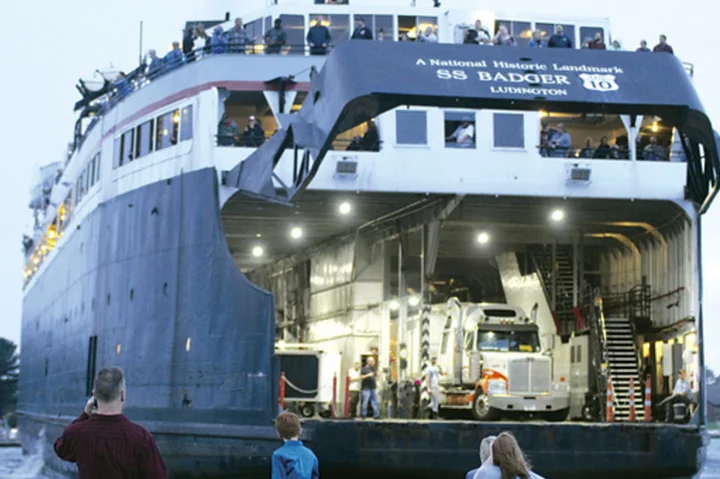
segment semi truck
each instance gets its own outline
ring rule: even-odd
[[[570,406],[570,386],[564,379],[553,380],[552,344],[542,347],[536,317],[538,308],[536,303],[529,318],[521,308],[503,304],[481,303],[462,303],[456,298],[451,298],[446,305],[431,308],[431,324],[441,325],[441,339],[437,356],[439,364],[445,369],[439,379],[440,412],[452,410],[469,410],[475,420],[488,421],[497,419],[504,415],[560,421],[567,419]]]

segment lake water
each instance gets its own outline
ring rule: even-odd
[[[50,473],[44,470],[44,464],[39,454],[24,456],[19,448],[0,448],[0,479],[61,479],[62,477],[54,473]],[[697,479],[720,479],[720,439],[714,439],[708,451],[708,460],[704,469]]]

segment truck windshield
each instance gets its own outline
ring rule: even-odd
[[[498,351],[521,352],[540,352],[540,343],[537,331],[491,331],[483,330],[478,332],[478,350],[483,351]]]

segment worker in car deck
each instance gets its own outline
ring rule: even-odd
[[[439,376],[445,374],[444,372],[437,363],[437,358],[433,357],[431,360],[431,365],[427,367],[423,374],[424,379],[425,379],[428,392],[430,396],[430,404],[432,416],[437,418],[439,411],[439,401],[440,397],[439,384]]]
[[[674,404],[681,403],[685,404],[688,408],[692,409],[692,405],[694,404],[693,393],[689,382],[687,379],[686,371],[684,369],[679,371],[679,377],[675,385],[672,396],[667,400],[666,419],[667,422],[672,422],[674,414]]]

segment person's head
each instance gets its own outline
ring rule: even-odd
[[[403,32],[400,37],[400,41],[409,41],[409,35],[408,37],[407,33]]]
[[[587,137],[586,140],[585,144],[588,148],[592,147],[593,143],[593,141],[591,137]]]
[[[505,24],[501,24],[498,28],[498,33],[503,36],[509,35],[508,34],[508,30],[506,25]]]
[[[434,367],[437,363],[437,357],[432,357],[431,359],[431,363]],[[462,123],[464,124],[467,122]]]
[[[222,27],[218,26],[213,29],[214,35],[218,36],[222,35],[223,32]]]
[[[660,43],[662,44],[666,43],[667,39],[666,35],[662,34],[659,38]]]
[[[428,26],[425,30],[425,35],[428,36],[434,33],[434,30],[432,26]]]
[[[199,23],[195,25],[195,30],[198,36],[203,37],[207,36],[206,35],[206,32],[204,27],[203,24]]]
[[[151,58],[155,58],[157,57],[157,53],[155,49],[150,49],[148,53]]]
[[[275,423],[278,435],[284,440],[295,440],[299,438],[302,429],[300,421],[297,415],[288,411],[284,411],[277,416]]]
[[[565,133],[566,132],[566,128],[564,124],[563,123],[559,123],[557,126],[557,130],[563,133]]]
[[[239,17],[235,19],[235,23],[234,26],[236,30],[241,30],[243,27],[243,22],[242,18]]]
[[[644,49],[647,48],[647,44],[646,40],[641,40],[640,43],[640,47]]]
[[[361,366],[361,363],[358,361],[356,361],[353,365],[353,369],[358,370],[360,370]]]
[[[542,39],[542,32],[539,30],[535,30],[533,33],[533,39],[538,42]]]
[[[608,140],[606,136],[603,136],[600,141],[601,146],[602,145],[606,145],[608,144]]]
[[[283,28],[282,27],[282,21],[280,18],[276,18],[274,22],[274,28],[279,29]]]
[[[687,375],[685,370],[684,369],[679,371],[680,377],[682,380],[686,380]]]
[[[564,30],[563,26],[561,25],[557,25],[555,30],[557,35],[562,35]]]
[[[178,41],[174,41],[172,44],[173,51],[174,50],[176,50],[180,48],[180,45]]]
[[[383,29],[380,29],[377,33],[377,40],[379,41],[383,41],[385,38]]]
[[[617,49],[620,49],[621,47],[621,45],[619,41],[618,40],[614,40],[612,43],[613,47]]]
[[[479,452],[480,459],[482,464],[492,457],[492,445],[497,436],[491,435],[484,438],[481,442]]]
[[[257,120],[255,116],[251,115],[248,119],[248,124],[250,127],[254,127],[257,123]]]
[[[98,372],[94,380],[93,395],[98,403],[98,408],[110,406],[121,407],[125,400],[126,396],[126,389],[123,371],[115,367],[103,369]]]
[[[530,466],[525,459],[523,454],[515,438],[509,432],[503,432],[493,441],[491,450],[492,452],[493,464],[500,468],[502,479],[512,479],[517,477],[521,479],[529,479]]]
[[[594,39],[597,41],[602,41],[602,32],[596,32]]]
[[[475,22],[475,29],[478,30],[482,28],[482,21],[479,19],[478,18]]]
[[[189,26],[185,29],[184,34],[187,36],[192,36],[195,32],[195,31],[194,27]]]
[[[373,367],[375,364],[375,359],[373,357],[369,357],[367,360],[367,364],[369,367]]]
[[[356,17],[355,18],[355,23],[357,28],[363,28],[365,25],[365,21],[364,17],[358,16]]]

